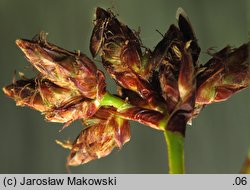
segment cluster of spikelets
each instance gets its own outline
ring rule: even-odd
[[[210,60],[203,65],[198,62],[200,50],[195,34],[186,15],[182,9],[177,10],[178,26],[171,25],[161,41],[156,45],[153,51],[143,46],[138,34],[119,21],[111,11],[97,8],[96,13],[96,18],[90,42],[90,50],[93,57],[100,56],[105,69],[117,83],[118,95],[111,95],[105,88],[105,76],[86,55],[79,52],[71,52],[47,42],[45,33],[41,33],[31,40],[17,40],[16,43],[24,53],[27,59],[40,73],[32,79],[22,78],[3,88],[6,95],[14,99],[18,106],[27,106],[43,113],[47,121],[65,123],[64,128],[75,120],[81,119],[86,127],[81,132],[74,142],[57,142],[71,151],[67,161],[67,165],[79,165],[107,155],[116,147],[121,147],[130,140],[130,129],[128,120],[134,120],[159,130],[176,132],[184,137],[187,123],[197,116],[204,107],[209,104],[226,100],[235,93],[247,87],[250,79],[248,56],[248,45],[245,44],[235,49],[228,46],[214,54]]]

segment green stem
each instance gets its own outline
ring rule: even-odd
[[[100,105],[103,106],[112,106],[120,110],[127,107],[131,107],[132,105],[126,102],[120,98],[111,94],[107,92],[106,92],[100,102]]]
[[[169,173],[172,174],[183,174],[185,173],[184,164],[184,138],[180,133],[176,132],[169,131],[165,131],[164,133],[167,146],[168,150],[169,169]]]
[[[125,119],[136,121],[140,123],[156,129],[164,131],[165,130],[165,126],[168,121],[169,117],[167,113],[164,118],[162,113],[161,113],[154,110],[150,110],[134,106],[118,97],[111,94],[107,92],[103,97],[100,102],[100,106],[112,106],[116,108],[117,115]],[[150,111],[152,112],[152,113],[155,117],[151,118],[147,117]],[[138,115],[142,116],[145,112],[146,115],[143,117],[139,117]],[[126,112],[129,108],[131,112]],[[159,120],[155,119],[159,116]],[[136,111],[132,114],[130,114],[134,111],[132,110]]]

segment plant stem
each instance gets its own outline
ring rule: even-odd
[[[112,106],[120,110],[125,108],[127,107],[131,107],[132,105],[126,102],[120,98],[111,94],[107,92],[106,92],[103,97],[100,103],[102,107],[103,106]]]
[[[169,118],[168,115],[169,114],[165,115],[157,111],[144,108],[132,105],[128,102],[123,100],[122,99],[107,92],[103,97],[100,102],[100,106],[111,106],[116,108],[117,109],[115,114],[125,119],[136,121],[147,126],[151,127],[155,129],[164,131],[166,126],[165,126]]]
[[[183,174],[185,173],[184,164],[184,138],[180,133],[176,132],[168,131],[164,131],[165,138],[168,150],[169,171],[170,174]]]

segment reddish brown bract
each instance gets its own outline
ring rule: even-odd
[[[106,156],[116,147],[121,148],[124,144],[130,140],[130,130],[128,121],[121,118],[115,115],[107,109],[100,109],[93,117],[89,119],[84,122],[88,127],[82,131],[75,141],[72,145],[71,151],[67,161],[67,165],[73,166],[83,164],[95,159],[100,158]]]

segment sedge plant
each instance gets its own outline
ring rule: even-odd
[[[109,75],[117,82],[117,94],[112,94],[106,90],[105,76],[103,72],[97,68],[93,61],[81,52],[72,52],[59,47],[47,41],[46,34],[42,32],[31,40],[17,39],[16,43],[27,59],[39,72],[34,78],[30,79],[23,77],[4,87],[3,90],[5,94],[15,100],[18,106],[27,106],[41,112],[47,121],[64,123],[63,128],[67,127],[72,122],[76,120],[82,120],[84,127],[74,142],[64,141],[55,141],[63,147],[71,150],[67,160],[67,166],[77,166],[108,155],[116,147],[121,149],[124,144],[130,140],[130,130],[129,119],[161,131],[165,138],[168,152],[169,174],[185,173],[184,160],[184,145],[186,126],[193,118],[197,117],[203,108],[212,103],[224,101],[249,85],[250,77],[248,55],[248,43],[236,48],[228,46],[211,55],[211,59],[202,65],[198,60],[201,49],[189,19],[183,9],[179,8],[176,15],[178,24],[170,26],[160,42],[151,50],[143,45],[137,32],[132,31],[127,25],[120,22],[112,12],[98,7],[96,11],[96,16],[90,42],[90,51],[93,57],[100,56],[102,64]]]

